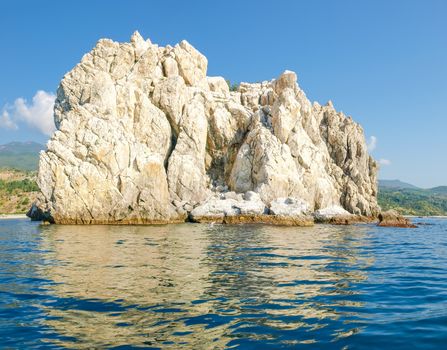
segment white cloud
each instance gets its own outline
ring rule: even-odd
[[[15,130],[19,129],[21,123],[25,123],[30,127],[38,130],[45,135],[50,135],[56,130],[53,115],[53,109],[56,96],[54,94],[39,90],[34,96],[30,104],[22,97],[16,99],[13,105],[6,104],[1,110],[0,119],[0,128]]]
[[[370,136],[367,143],[367,148],[369,152],[371,152],[376,149],[378,140],[376,136]],[[378,164],[382,166],[386,166],[391,165],[391,161],[389,159],[381,158],[377,160]]]
[[[37,129],[45,135],[51,135],[55,130],[53,114],[53,110],[55,98],[56,98],[54,94],[39,90],[34,96],[31,103],[29,103],[23,98],[17,98],[12,109],[12,114],[15,121],[24,122],[30,126]]]
[[[3,110],[3,111],[0,117],[0,128],[3,128],[13,130],[17,130],[18,128],[18,127],[11,118],[7,110]]]
[[[378,163],[383,166],[386,166],[391,164],[391,161],[387,159],[382,158],[378,160]]]
[[[376,148],[377,144],[377,137],[374,136],[370,136],[369,140],[367,144],[367,148],[369,152],[371,152]]]

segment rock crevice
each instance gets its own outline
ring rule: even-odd
[[[287,70],[276,79],[259,83],[241,83],[237,91],[231,91],[223,77],[206,77],[208,60],[185,40],[174,46],[160,47],[143,38],[136,32],[129,43],[118,43],[104,38],[63,78],[58,89],[54,112],[57,129],[40,158],[38,181],[41,193],[34,212],[44,213],[54,223],[148,223],[181,222],[188,218],[198,221],[208,221],[218,218],[223,222],[254,222],[273,222],[273,217],[284,223],[308,223],[314,212],[333,214],[375,216],[380,212],[377,203],[376,163],[368,154],[362,128],[349,117],[335,110],[331,102],[324,106],[309,101],[297,82],[296,74]]]

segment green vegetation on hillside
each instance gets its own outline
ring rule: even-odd
[[[426,190],[422,189],[396,188],[388,188],[380,187],[378,198],[379,204],[383,210],[395,209],[400,213],[406,215],[426,216],[447,215],[447,193],[435,192],[431,189]]]
[[[29,192],[38,191],[39,189],[36,182],[27,178],[21,180],[7,181],[0,179],[0,191],[5,191],[9,193],[10,194],[16,192]]]
[[[36,182],[36,172],[26,172],[10,169],[0,170],[0,214],[9,214],[26,213],[35,199],[39,189]]]

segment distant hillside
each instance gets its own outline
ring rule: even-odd
[[[447,186],[440,186],[432,188],[428,191],[431,191],[433,193],[445,195],[447,195]]]
[[[379,191],[378,198],[379,204],[383,210],[394,209],[405,215],[419,215],[423,216],[438,215],[447,215],[447,186],[441,186],[430,189],[422,189],[412,185],[396,180],[379,180]]]
[[[38,187],[36,183],[36,172],[27,172],[16,170],[12,170],[0,169],[0,214],[11,214],[26,213],[29,209],[31,205],[35,200],[38,193]]]
[[[419,188],[411,184],[397,180],[379,180],[379,187],[383,188],[387,188],[406,189],[417,189]]]
[[[40,150],[46,149],[44,145],[34,142],[11,142],[0,146],[0,168],[12,168],[21,170],[26,171],[30,171],[37,170],[38,164],[39,154]]]

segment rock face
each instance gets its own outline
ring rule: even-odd
[[[388,211],[380,213],[378,219],[379,217],[379,221],[378,226],[387,227],[391,227],[412,228],[416,228],[417,226],[413,224],[410,220],[404,217],[394,210],[388,210]]]
[[[298,85],[296,73],[286,71],[275,80],[252,84],[241,83],[237,92],[230,92],[226,81],[220,77],[207,77],[207,59],[185,40],[175,46],[160,47],[143,38],[136,32],[129,43],[118,43],[104,38],[63,78],[58,89],[54,112],[57,129],[48,143],[46,151],[41,153],[38,180],[42,195],[35,206],[58,223],[159,223],[184,221],[188,216],[198,220],[244,216],[253,218],[269,215],[285,218],[302,218],[317,210],[336,207],[355,215],[373,216],[378,214],[376,176],[377,164],[368,154],[362,128],[349,117],[335,110],[331,102],[324,106],[309,101]]]

